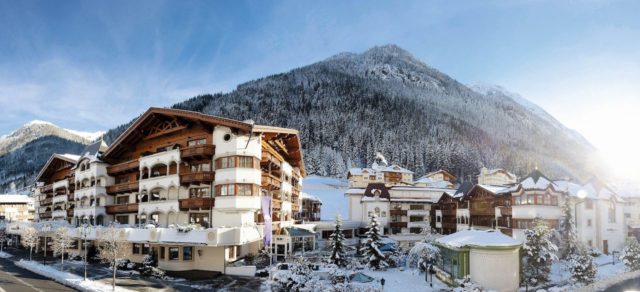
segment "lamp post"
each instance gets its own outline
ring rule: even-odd
[[[87,221],[87,219],[85,218],[81,227],[81,234],[83,239],[84,259],[84,279],[86,282],[87,278],[87,250],[88,246],[87,241],[87,236],[90,231],[91,231],[92,227]]]
[[[44,225],[42,229],[44,233],[44,252],[43,261],[43,265],[46,265],[47,247],[47,235],[51,228],[50,223],[49,225],[48,223]]]

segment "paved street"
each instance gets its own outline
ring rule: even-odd
[[[604,291],[608,292],[629,291],[640,291],[640,278],[636,278],[625,281],[624,281],[609,288]]]
[[[29,271],[16,266],[10,259],[0,259],[0,292],[44,292],[71,291],[75,291],[75,290],[60,284]]]

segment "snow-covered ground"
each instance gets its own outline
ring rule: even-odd
[[[55,267],[43,265],[37,262],[21,260],[15,263],[18,266],[51,279],[55,281],[82,291],[98,292],[109,291],[113,291],[111,285],[91,280],[84,281],[83,277],[53,268]],[[117,286],[115,291],[124,292],[133,291]]]
[[[615,265],[612,262],[612,255],[601,255],[594,258],[594,261],[598,267],[595,280],[596,282],[605,280],[627,272],[624,264],[620,260],[616,258]],[[571,273],[567,270],[567,265],[565,261],[555,261],[552,265],[550,278],[551,284],[556,285],[548,291],[573,291],[577,288],[571,283]],[[524,287],[520,289],[524,291]]]
[[[11,258],[12,256],[12,255],[8,253],[1,251],[0,252],[0,258],[6,258],[4,259]]]
[[[334,220],[336,215],[340,214],[344,220],[348,220],[348,202],[344,195],[345,191],[348,189],[348,185],[347,181],[341,180],[335,178],[315,176],[309,176],[303,179],[302,190],[304,192],[317,197],[322,201],[321,214],[321,220]]]
[[[417,270],[407,269],[402,270],[400,269],[390,269],[386,271],[369,271],[365,270],[364,273],[377,279],[385,278],[385,283],[384,290],[389,291],[415,292],[422,291],[434,291],[447,290],[452,289],[445,284],[439,281],[435,275],[433,277],[433,288],[429,287],[429,282],[425,282],[425,273],[420,274]]]

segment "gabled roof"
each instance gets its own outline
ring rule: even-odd
[[[47,173],[49,171],[49,167],[55,160],[59,160],[64,161],[70,163],[74,166],[76,164],[80,157],[78,155],[68,154],[59,154],[53,153],[43,167],[40,170],[37,176],[36,177],[35,181],[39,181],[43,175]]]
[[[553,183],[553,180],[550,179],[543,174],[537,169],[533,170],[528,176],[521,181],[520,184],[524,189],[531,190],[529,189],[545,190],[550,187],[554,189],[554,190],[558,190],[558,186]]]
[[[79,163],[83,160],[86,159],[90,159],[91,161],[95,161],[99,160],[99,156],[108,148],[107,144],[102,140],[98,140],[88,145],[84,148],[80,154],[81,154],[81,156],[77,163]]]
[[[142,136],[139,129],[149,124],[156,122],[160,116],[178,118],[190,120],[194,120],[210,124],[220,125],[249,132],[252,128],[251,124],[235,120],[213,116],[191,111],[176,109],[172,109],[151,107],[144,113],[124,132],[116,139],[103,155],[106,158],[122,150],[128,144],[132,144],[136,141],[142,138]]]
[[[364,197],[375,197],[375,192],[379,190],[380,192],[380,198],[384,198],[388,200],[390,199],[390,195],[388,190],[384,183],[370,183],[365,190],[364,195]]]
[[[465,181],[460,185],[456,191],[453,196],[454,198],[458,198],[462,197],[466,195],[472,190],[474,186],[475,185],[468,181]]]
[[[516,175],[502,168],[498,168],[494,169],[491,169],[487,170],[486,174],[490,174],[489,175],[501,172],[504,173],[508,176],[515,179],[516,177],[517,179]],[[479,174],[478,176],[480,176]]]
[[[430,177],[439,173],[441,173],[446,176],[452,177],[454,180],[456,177],[447,171],[441,169],[436,171],[430,172],[421,177],[424,178]]]

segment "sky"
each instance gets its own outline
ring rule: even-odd
[[[397,44],[428,64],[464,83],[482,82],[500,85],[541,106],[567,126],[583,134],[621,174],[638,173],[640,140],[635,129],[640,123],[640,18],[640,1],[295,1],[0,1],[0,136],[33,119],[46,120],[66,128],[85,131],[105,130],[129,121],[151,106],[167,106],[202,93],[228,92],[243,82],[317,62],[340,52],[362,52],[375,45]]]

